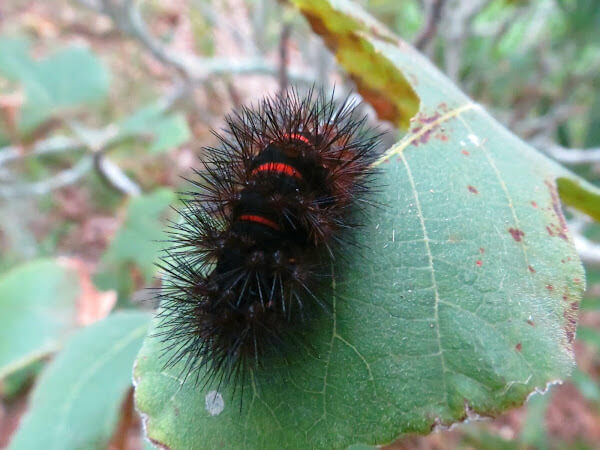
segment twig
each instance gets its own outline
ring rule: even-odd
[[[444,59],[445,71],[451,79],[458,81],[463,57],[464,46],[467,40],[473,33],[471,25],[474,18],[481,11],[492,1],[490,0],[472,0],[466,1],[454,0],[444,4],[443,13],[443,26],[439,29],[446,42]]]
[[[25,151],[21,146],[8,146],[0,149],[0,166],[13,160],[25,157],[46,155],[79,150],[83,150],[84,146],[79,140],[63,136],[55,136],[46,140],[38,142],[30,151]]]
[[[122,193],[131,196],[136,196],[141,194],[142,192],[141,188],[132,180],[126,175],[120,167],[112,162],[101,153],[97,153],[94,158],[94,166],[101,177],[111,186]]]
[[[288,48],[289,40],[291,32],[291,25],[288,23],[284,23],[281,33],[279,44],[279,88],[281,93],[285,92],[288,86],[289,82],[288,72],[289,56]]]
[[[547,139],[538,141],[537,147],[544,152],[556,160],[564,164],[572,165],[589,164],[593,164],[600,163],[600,148],[576,149],[578,148],[566,148],[555,143]]]
[[[554,135],[558,126],[574,115],[582,112],[582,108],[580,105],[566,104],[561,104],[558,100],[555,107],[545,115],[523,120],[515,120],[514,117],[507,119],[508,126],[516,131],[522,137],[529,140],[544,139],[548,136]]]
[[[73,183],[77,181],[93,168],[93,159],[91,155],[87,155],[80,159],[74,166],[59,173],[45,180],[31,183],[24,183],[11,186],[0,186],[0,197],[9,198],[17,196],[34,195],[41,195],[46,194],[54,190]]]
[[[423,50],[428,45],[435,36],[437,32],[437,28],[441,19],[443,7],[446,0],[431,0],[427,2],[425,9],[425,16],[426,16],[424,25],[417,35],[413,45],[418,49]]]
[[[240,75],[245,74],[258,74],[276,76],[279,72],[279,67],[260,57],[254,57],[250,59],[234,61],[223,58],[204,58],[191,54],[177,52],[167,48],[150,34],[133,0],[124,0],[119,6],[115,6],[110,0],[101,0],[94,2],[87,0],[79,0],[81,4],[108,15],[121,30],[130,35],[139,42],[158,60],[164,64],[174,68],[186,78],[198,82],[202,82],[214,76],[226,74]],[[297,70],[289,70],[289,77],[295,81],[309,84],[313,83],[314,77],[308,75]]]
[[[600,244],[593,242],[582,235],[581,234],[573,233],[573,240],[575,244],[576,248],[581,259],[585,263],[591,265],[600,265]]]
[[[594,222],[591,218],[571,208],[568,209],[574,217],[570,220],[569,219],[568,227],[573,237],[573,240],[579,255],[582,261],[587,264],[596,265],[600,265],[600,244],[593,242],[584,236],[583,233],[587,225]]]
[[[75,122],[66,122],[76,137],[55,136],[39,142],[29,151],[25,151],[19,146],[9,146],[0,149],[0,166],[13,160],[33,156],[39,156],[79,150],[87,152],[73,167],[42,181],[0,187],[0,197],[10,197],[24,195],[43,195],[53,190],[76,182],[92,168],[98,171],[99,175],[111,186],[123,193],[129,195],[139,195],[141,191],[140,187],[132,180],[115,164],[105,158],[108,151],[126,140],[144,136],[137,133],[126,133],[116,124],[111,124],[99,130],[88,129]],[[186,83],[180,83],[171,91],[157,102],[159,112],[165,113],[173,108],[174,104],[188,92],[190,85]]]

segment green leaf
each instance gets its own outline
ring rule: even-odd
[[[183,114],[167,114],[163,105],[159,103],[155,103],[139,110],[122,123],[122,133],[131,134],[137,134],[148,133],[153,137],[152,144],[149,151],[154,154],[164,152],[180,145],[188,141],[191,135],[187,122]]]
[[[0,380],[6,376],[55,351],[66,334],[75,325],[75,303],[79,295],[80,287],[78,276],[74,270],[64,267],[53,260],[38,260],[20,266],[0,276],[0,359]]]
[[[156,124],[155,133],[155,138],[150,148],[150,152],[154,154],[169,150],[182,144],[189,140],[191,134],[184,115],[182,114],[173,114],[167,116],[162,120]]]
[[[22,74],[31,70],[32,62],[28,56],[29,44],[27,40],[22,38],[14,38],[2,37],[0,40],[0,76],[12,81],[18,81]]]
[[[108,249],[101,259],[98,272],[94,279],[101,289],[115,288],[116,283],[122,286],[127,284],[129,277],[124,281],[121,277],[128,274],[128,267],[132,264],[138,267],[147,283],[151,280],[155,272],[154,264],[160,251],[163,247],[165,236],[161,219],[163,219],[168,210],[170,204],[174,202],[175,198],[173,191],[166,189],[159,189],[151,193],[129,199],[125,221],[113,239]],[[121,294],[123,289],[118,289]]]
[[[109,74],[102,61],[88,49],[75,47],[63,49],[40,60],[32,60],[29,54],[29,45],[27,40],[4,38],[0,40],[0,75],[23,84],[26,98],[22,111],[19,127],[23,133],[29,132],[44,121],[66,109],[98,102],[107,96],[109,82]]]
[[[580,326],[577,331],[577,338],[595,348],[596,351],[600,351],[600,331],[590,327],[584,326]]]
[[[9,447],[13,450],[42,448],[47,449],[105,449],[117,423],[122,401],[131,386],[131,373],[133,361],[147,330],[149,315],[139,312],[120,312],[112,315],[80,331],[71,338],[65,347],[43,373],[32,395],[29,409]]]
[[[560,177],[556,179],[561,199],[564,203],[585,213],[596,220],[600,220],[600,189],[569,171],[565,169],[558,172]]]
[[[548,448],[548,441],[547,432],[545,424],[545,419],[546,411],[550,403],[552,396],[552,392],[548,392],[544,394],[535,393],[528,400],[525,420],[520,435],[520,441],[528,446],[527,448],[537,448],[541,449]]]
[[[11,399],[21,394],[34,378],[40,373],[44,366],[45,361],[40,359],[32,362],[10,373],[0,381],[0,397],[7,399]]]
[[[573,347],[577,308],[585,286],[583,270],[565,223],[555,182],[558,166],[514,136],[462,93],[425,58],[405,44],[379,32],[380,27],[347,1],[296,1],[317,32],[324,34],[326,42],[342,45],[349,54],[339,60],[347,68],[353,41],[361,52],[373,52],[391,74],[389,99],[406,92],[401,80],[409,80],[420,101],[420,111],[412,118],[409,132],[377,162],[379,191],[358,236],[361,248],[333,266],[333,284],[319,291],[333,306],[332,317],[312,318],[309,347],[299,349],[275,367],[254,372],[244,389],[240,413],[240,388],[233,395],[233,386],[196,386],[179,378],[181,367],[164,370],[159,339],[147,337],[139,354],[134,375],[137,381],[136,403],[145,418],[148,437],[171,448],[343,448],[356,443],[386,444],[407,433],[427,433],[437,425],[449,425],[465,418],[467,414],[493,415],[522,404],[530,393],[570,374],[574,364]],[[225,403],[218,415],[205,405],[217,388]],[[156,318],[150,330],[160,324]]]
[[[572,376],[571,380],[576,387],[583,396],[587,399],[593,402],[600,404],[600,386],[597,381],[584,372],[578,369],[575,369]]]

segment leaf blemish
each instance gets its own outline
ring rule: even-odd
[[[426,144],[429,140],[432,134],[436,132],[436,136],[440,136],[438,132],[440,128],[440,125],[435,123],[441,116],[439,112],[437,112],[431,116],[426,116],[422,113],[416,116],[415,120],[422,124],[413,128],[410,133],[417,135],[423,128],[424,124],[426,129],[427,125],[434,124],[431,128],[427,129],[419,138],[412,141],[413,145],[417,146],[420,144]]]
[[[465,149],[464,148],[461,152],[463,155],[468,156],[471,154]]]
[[[217,391],[212,390],[208,392],[205,397],[205,406],[208,413],[212,416],[219,415],[223,411],[225,406],[224,401],[222,394]]]
[[[565,331],[568,343],[572,344],[575,338],[575,332],[577,325],[577,320],[576,320],[578,308],[579,308],[578,302],[572,302],[569,309],[565,310],[563,314],[566,320]]]
[[[531,273],[535,273],[536,272],[534,268],[530,265],[528,265],[528,269]]]
[[[515,347],[516,350],[520,352],[522,348],[522,344],[521,343],[517,343]]]
[[[550,193],[552,204],[552,209],[559,223],[559,225],[552,224],[551,226],[554,227],[557,236],[564,240],[568,240],[567,233],[567,227],[566,220],[563,214],[561,207],[558,193],[554,184],[548,181],[545,181],[546,186],[547,186]],[[547,226],[547,229],[550,234],[550,230]]]
[[[516,228],[512,228],[512,227],[508,229],[508,231],[516,242],[520,242],[521,241],[525,234],[522,230]]]
[[[440,114],[441,113],[437,112],[436,113],[429,117],[424,115],[425,114],[420,114],[417,118],[418,121],[425,124],[432,123],[439,119],[440,118]]]
[[[480,267],[483,265],[483,261],[481,260],[477,260],[476,263],[477,266]]]
[[[468,185],[468,189],[471,193],[476,194],[478,194],[479,193],[477,189],[473,186],[472,185]]]

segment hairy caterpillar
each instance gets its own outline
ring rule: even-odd
[[[324,94],[311,90],[305,98],[293,90],[279,96],[265,99],[255,108],[244,108],[226,118],[227,128],[222,134],[215,133],[220,145],[205,149],[204,169],[195,171],[198,179],[191,181],[198,190],[186,193],[179,223],[172,226],[170,233],[171,248],[166,251],[161,266],[167,275],[160,295],[162,324],[157,334],[163,338],[167,367],[182,362],[182,370],[186,377],[191,374],[221,381],[243,378],[247,371],[260,366],[264,356],[289,352],[289,343],[315,311],[327,307],[327,301],[315,295],[314,286],[330,277],[330,264],[342,246],[349,243],[349,232],[355,227],[356,211],[370,189],[379,136],[367,127],[365,117],[357,118],[356,105],[347,99],[339,104]]]

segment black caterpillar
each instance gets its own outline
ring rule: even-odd
[[[242,377],[249,370],[260,366],[263,357],[276,353],[285,354],[293,338],[318,305],[326,309],[328,303],[313,293],[315,285],[331,276],[330,265],[341,245],[348,244],[356,209],[370,190],[378,136],[366,127],[364,118],[356,118],[356,106],[347,99],[337,106],[331,97],[311,92],[302,99],[295,90],[263,101],[255,109],[245,108],[226,118],[227,128],[224,134],[215,134],[221,145],[205,149],[204,169],[196,172],[199,180],[191,181],[199,190],[185,193],[184,207],[179,211],[183,220],[170,228],[171,247],[164,255],[160,266],[166,273],[161,294],[161,327],[157,334],[165,341],[166,367],[183,361],[182,370],[186,377],[191,374],[221,381]]]

